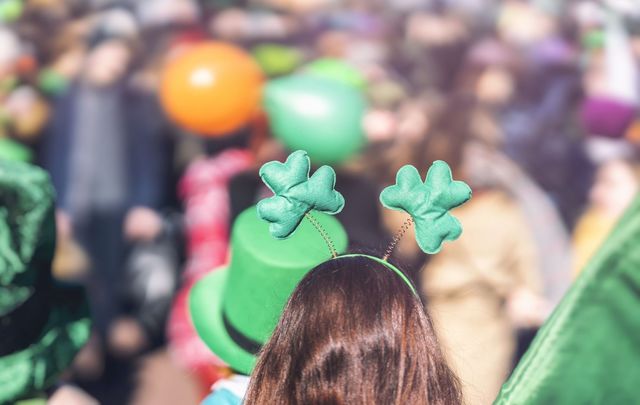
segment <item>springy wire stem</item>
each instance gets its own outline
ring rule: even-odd
[[[390,256],[402,238],[406,233],[413,223],[412,217],[408,217],[403,224],[397,233],[395,234],[393,239],[386,250],[382,260],[387,261]]]
[[[338,254],[334,244],[327,232],[319,222],[312,214],[308,212],[305,216],[317,230],[320,234],[326,243],[328,247],[333,258],[337,258]]]

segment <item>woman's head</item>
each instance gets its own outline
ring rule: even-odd
[[[383,404],[460,403],[457,380],[444,361],[429,319],[420,300],[405,281],[387,266],[363,255],[330,260],[316,267],[303,279],[294,291],[270,340],[263,349],[253,374],[245,404],[339,404],[378,403]]]

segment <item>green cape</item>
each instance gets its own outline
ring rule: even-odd
[[[638,390],[640,382],[640,198],[638,198],[626,213],[600,250],[583,271],[550,318],[543,326],[529,349],[511,377],[503,387],[495,403],[500,404],[625,404],[638,403]]]

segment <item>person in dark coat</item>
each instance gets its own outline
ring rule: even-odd
[[[160,232],[163,223],[157,211],[163,206],[166,162],[166,146],[155,101],[149,95],[128,87],[128,78],[134,52],[134,43],[128,37],[99,33],[92,38],[83,71],[80,76],[56,102],[54,115],[43,149],[42,163],[50,172],[58,197],[58,224],[62,235],[73,234],[90,254],[92,265],[89,287],[95,324],[100,335],[104,336],[120,310],[119,288],[122,283],[123,260],[127,243],[154,239]]]

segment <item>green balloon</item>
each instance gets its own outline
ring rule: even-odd
[[[23,5],[21,0],[0,0],[0,21],[7,22],[12,22],[18,20],[22,15],[23,9]]]
[[[361,89],[365,89],[366,85],[366,80],[359,70],[342,60],[329,58],[323,58],[310,63],[302,70],[305,74],[317,77],[320,77],[336,81]]]
[[[335,81],[304,75],[294,75],[272,81],[266,87],[264,95],[264,105],[269,119],[272,132],[289,150],[306,150],[314,163],[338,163],[347,159],[359,151],[365,143],[365,138],[362,123],[366,108],[366,102],[363,93],[354,88]]]
[[[294,48],[276,44],[265,44],[254,47],[252,54],[265,73],[268,76],[272,77],[290,73],[300,65],[303,59],[302,53]]]
[[[27,147],[8,138],[4,137],[0,137],[0,159],[23,162],[30,162],[33,157],[33,153]]]

